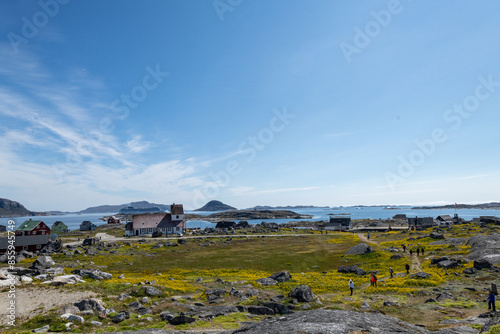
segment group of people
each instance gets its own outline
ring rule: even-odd
[[[424,248],[417,248],[416,250],[417,256],[419,256],[421,252],[422,256],[424,256]],[[411,256],[413,254],[413,250],[411,249],[409,250]]]
[[[421,248],[416,248],[416,252],[418,257],[420,254],[421,253],[423,257],[425,251],[423,247]],[[401,246],[403,250],[403,253],[405,253],[407,248],[408,247],[404,244],[401,245]],[[409,251],[410,255],[412,255],[414,251],[415,250],[411,249]]]

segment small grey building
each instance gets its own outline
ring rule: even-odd
[[[416,217],[414,218],[408,218],[408,225],[410,229],[420,230],[435,226],[433,217]]]
[[[83,221],[80,225],[80,231],[95,231],[97,227],[96,225],[89,221]]]
[[[336,231],[344,231],[351,230],[352,228],[352,224],[351,217],[339,216],[332,216],[334,217],[330,217],[330,221],[324,224],[324,228],[325,230]]]

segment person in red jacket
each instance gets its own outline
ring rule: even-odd
[[[371,285],[375,287],[377,286],[377,277],[373,274],[372,273],[371,281]]]

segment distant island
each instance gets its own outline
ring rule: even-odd
[[[23,205],[18,202],[3,198],[0,198],[0,217],[12,217],[35,216],[45,216],[50,215],[50,213],[40,212],[36,212],[26,209]]]
[[[79,212],[80,214],[99,213],[111,213],[115,212],[117,213],[124,209],[131,207],[135,209],[146,209],[154,207],[159,208],[162,212],[170,209],[170,205],[161,204],[157,204],[151,203],[147,201],[139,201],[137,202],[133,202],[125,204],[115,205],[103,205],[94,207],[90,207],[86,209]]]
[[[211,200],[213,201],[210,201],[202,207],[198,209],[194,210],[195,211],[213,212],[214,211],[222,211],[237,210],[236,208],[223,203],[221,201],[215,200]]]
[[[500,209],[500,202],[489,202],[491,203],[475,204],[451,204],[440,206],[427,206],[413,207],[411,208],[417,210],[426,209],[496,209]]]
[[[247,209],[248,210],[285,210],[306,209],[329,209],[331,208],[327,206],[321,207],[323,206],[303,205],[298,205],[294,206],[274,206],[276,207],[270,206],[255,206],[251,208]]]
[[[311,215],[307,215],[299,214],[295,212],[286,210],[235,210],[231,211],[227,211],[215,213],[211,214],[207,216],[192,214],[185,215],[185,219],[196,219],[212,221],[225,220],[241,220],[264,219],[309,219],[313,217]]]

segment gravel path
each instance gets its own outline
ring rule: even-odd
[[[59,308],[68,304],[72,304],[83,299],[95,297],[97,294],[90,291],[63,291],[59,288],[43,287],[30,286],[22,288],[17,287],[15,298],[9,299],[7,291],[0,293],[0,324],[7,324],[8,307],[11,300],[15,300],[16,310],[17,314],[16,319],[24,319],[31,318],[39,314],[44,313],[54,308]]]

